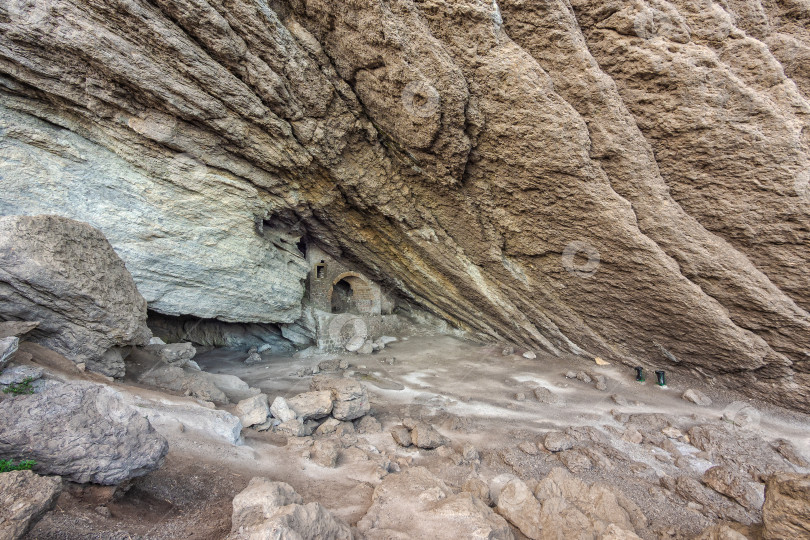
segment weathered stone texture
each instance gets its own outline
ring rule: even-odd
[[[752,394],[810,411],[810,291],[805,273],[810,257],[810,102],[808,2],[601,2],[594,0],[477,2],[280,0],[270,3],[162,0],[149,5],[127,0],[11,1],[0,20],[0,155],[5,161],[1,213],[58,212],[101,227],[128,265],[148,302],[156,311],[236,321],[293,322],[299,314],[306,268],[294,242],[304,233],[331,255],[349,260],[371,278],[465,329],[555,354],[584,352],[615,362],[655,361],[672,368],[695,368]]]

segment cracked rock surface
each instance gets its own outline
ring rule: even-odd
[[[0,214],[56,213],[89,222],[109,237],[153,311],[240,322],[289,323],[299,318],[306,266],[295,246],[302,234],[416,304],[473,333],[551,354],[586,353],[618,364],[652,360],[672,370],[695,370],[747,394],[810,411],[808,387],[810,216],[810,72],[810,8],[806,0],[786,2],[598,1],[358,1],[275,0],[263,5],[248,1],[12,0],[0,8],[0,155],[4,162]]]

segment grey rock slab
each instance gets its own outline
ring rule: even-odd
[[[4,401],[0,411],[0,459],[34,459],[37,463],[34,471],[44,474],[56,474],[78,483],[93,483],[111,485],[148,473],[160,467],[168,450],[167,442],[136,409],[126,403],[120,393],[106,386],[83,382],[51,387],[38,394],[19,396]]]
[[[37,321],[6,321],[4,322],[0,322],[0,339],[11,337],[17,337],[24,341],[24,337],[30,332],[37,328],[41,324]]]
[[[44,369],[40,367],[29,366],[25,365],[17,365],[8,367],[0,373],[0,385],[8,385],[21,383],[27,379],[34,381],[40,379],[44,373]]]
[[[123,377],[125,370],[122,356],[104,356],[110,348],[147,344],[151,334],[146,325],[146,305],[124,263],[101,232],[85,223],[57,216],[0,216],[0,319],[41,321],[31,340],[107,376]]]
[[[160,399],[150,399],[124,394],[125,401],[137,409],[139,413],[147,418],[152,426],[161,434],[168,436],[180,429],[187,433],[191,433],[201,438],[218,440],[233,445],[241,445],[243,441],[241,435],[242,425],[238,417],[224,410],[206,407],[194,402],[173,400],[164,398]]]

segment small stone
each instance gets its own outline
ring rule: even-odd
[[[709,406],[712,404],[712,400],[707,396],[701,392],[697,390],[693,389],[687,389],[682,396],[683,400],[689,401],[700,406]]]
[[[677,439],[683,437],[683,433],[679,429],[669,426],[662,429],[662,433],[666,436],[671,439]]]
[[[532,351],[527,351],[523,353],[522,356],[527,359],[536,359],[536,354]]]
[[[363,347],[366,341],[364,337],[357,335],[355,335],[347,341],[345,345],[345,349],[350,352],[354,352],[358,351],[362,347]]]
[[[307,429],[299,418],[292,418],[294,419],[283,422],[276,426],[275,430],[279,433],[297,437],[307,436]]]
[[[321,440],[315,441],[311,449],[310,455],[310,459],[322,467],[335,468],[340,449],[340,446],[338,442],[331,439]]]
[[[577,373],[573,371],[568,371],[567,373],[566,371],[565,377],[570,379],[574,379],[577,377]]]
[[[550,390],[544,387],[537,387],[533,389],[534,395],[538,402],[546,404],[559,404],[562,399]]]
[[[574,449],[561,452],[559,458],[572,474],[580,474],[592,468],[593,464],[592,462],[585,454],[578,450]]]
[[[313,371],[311,367],[300,368],[296,373],[296,375],[301,378],[309,376],[313,374]]]
[[[296,413],[289,406],[284,398],[280,396],[277,396],[270,407],[270,411],[274,417],[284,422],[287,422],[297,417]]]
[[[406,419],[403,419],[402,423],[406,428],[410,430],[414,428],[417,424],[417,421],[412,418],[408,417],[404,418]]]
[[[501,354],[504,356],[509,356],[513,355],[515,351],[514,347],[510,346],[509,346],[502,349]]]
[[[552,452],[559,452],[573,448],[575,441],[571,436],[557,431],[553,431],[546,434],[543,444],[546,449]]]
[[[629,403],[626,398],[617,394],[612,394],[611,399],[618,405],[623,406],[627,406],[630,404]]]
[[[249,353],[248,357],[244,361],[244,365],[253,365],[260,364],[265,362],[259,353],[254,351],[254,352]]]
[[[628,428],[623,434],[621,438],[625,441],[634,444],[641,444],[643,437],[641,433],[637,430],[633,428]]]
[[[368,340],[364,342],[364,343],[361,347],[356,350],[357,354],[366,355],[370,354],[375,351],[374,350],[373,343],[369,340]]]
[[[576,373],[575,378],[585,383],[591,383],[592,379],[587,373],[583,371],[580,371]]]
[[[519,443],[518,447],[520,450],[529,455],[538,455],[538,447],[534,443],[527,441]]]
[[[344,359],[341,359],[338,366],[339,368],[344,370],[349,368],[349,364],[348,360]]]
[[[365,434],[378,433],[382,430],[382,426],[380,422],[376,419],[369,415],[367,415],[354,422],[356,432],[361,434]]]
[[[523,392],[519,392],[515,394],[515,399],[518,401],[525,401],[526,397],[524,393]]]
[[[315,433],[321,435],[329,434],[334,433],[341,424],[341,421],[333,418],[328,418],[316,429]]]
[[[480,458],[478,452],[474,446],[470,443],[465,443],[462,450],[462,457],[464,461],[472,463],[478,462]]]
[[[414,445],[420,448],[427,449],[432,449],[447,444],[448,440],[437,431],[430,424],[419,422],[411,431],[411,439]]]
[[[111,513],[108,507],[101,505],[96,507],[95,507],[94,511],[98,514],[102,516],[102,517],[109,518],[111,517]]]
[[[412,445],[411,434],[407,427],[401,425],[395,427],[391,430],[391,434],[395,442],[399,445],[404,447],[408,447]]]

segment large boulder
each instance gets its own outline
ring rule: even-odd
[[[643,532],[648,527],[647,519],[636,504],[619,491],[606,485],[598,483],[590,485],[561,468],[554,468],[535,488],[534,495],[542,504],[542,512],[538,517],[543,530],[552,533],[551,538],[579,538],[610,534],[614,537],[634,538],[636,532]]]
[[[267,396],[261,393],[257,395],[246,399],[239,402],[236,407],[236,414],[245,428],[264,423],[270,414],[270,409],[268,403]]]
[[[145,474],[160,467],[168,450],[167,440],[157,433],[147,420],[133,408],[125,403],[121,394],[107,386],[84,382],[51,386],[38,394],[19,396],[5,401],[0,409],[0,459],[30,459],[36,461],[35,471],[44,474],[57,474],[75,482],[111,485]]]
[[[794,473],[779,473],[770,477],[766,483],[765,496],[765,502],[762,509],[764,528],[764,537],[768,540],[786,540],[810,537],[810,475]]]
[[[401,473],[386,476],[373,492],[373,502],[366,515],[356,524],[367,540],[419,538],[429,538],[435,540],[451,540],[473,538],[483,538],[502,540],[511,540],[514,536],[506,521],[475,496],[464,492],[456,494],[440,479],[423,467],[412,467]]]
[[[327,416],[331,413],[333,408],[332,394],[329,390],[304,392],[286,400],[288,405],[302,420],[317,419],[323,418]]]
[[[87,224],[57,216],[8,216],[0,218],[0,320],[35,320],[41,322],[30,339],[62,354],[77,363],[85,363],[88,369],[120,378],[125,372],[123,356],[120,348],[147,344],[151,334],[146,325],[146,305],[125,265],[101,232]]]
[[[540,503],[525,483],[518,478],[511,476],[507,478],[497,478],[490,490],[490,496],[496,504],[497,512],[518,528],[528,538],[536,540],[542,538],[542,525],[541,521],[542,507]]]
[[[46,477],[27,471],[14,471],[0,474],[0,539],[7,540],[15,540],[22,537],[29,528],[46,512],[52,508],[62,490],[62,480],[58,477]]]
[[[252,540],[260,538],[330,540],[352,540],[352,533],[350,527],[340,519],[336,518],[320,504],[315,502],[306,504],[290,485],[255,476],[250,482],[247,488],[238,494],[233,501],[232,528],[227,540]]]

